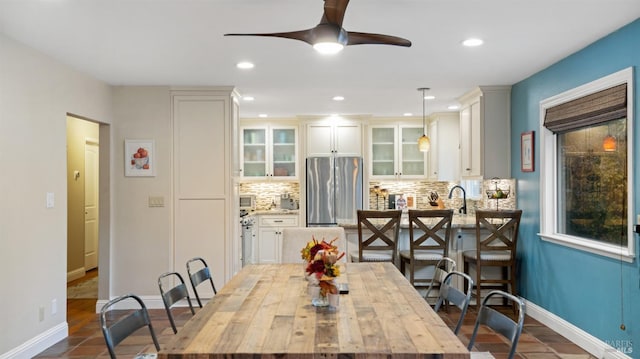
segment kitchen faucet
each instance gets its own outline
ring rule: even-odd
[[[449,193],[448,198],[451,199],[452,197],[453,191],[457,188],[458,188],[462,191],[463,197],[463,206],[460,208],[459,208],[458,212],[463,214],[467,214],[466,194],[466,192],[463,187],[459,185],[454,185],[456,186],[453,186]]]

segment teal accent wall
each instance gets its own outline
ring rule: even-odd
[[[540,144],[538,133],[540,126],[539,102],[545,99],[628,67],[634,67],[634,121],[633,125],[634,165],[628,171],[634,171],[635,209],[634,219],[640,209],[640,164],[640,91],[638,87],[640,76],[640,18],[564,59],[512,86],[512,172],[517,184],[518,206],[523,212],[518,253],[520,258],[520,295],[616,348],[616,343],[631,344],[631,357],[640,358],[640,268],[637,257],[632,264],[543,241],[537,235],[540,229],[540,174],[539,170]],[[520,171],[520,133],[535,130],[535,172],[525,173]],[[636,244],[636,255],[638,255],[638,234],[632,238]],[[620,330],[623,308],[625,330]]]

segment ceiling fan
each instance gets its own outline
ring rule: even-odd
[[[277,37],[299,40],[307,43],[311,45],[318,51],[322,53],[331,54],[336,53],[342,50],[344,46],[366,44],[373,44],[390,45],[410,47],[411,43],[409,40],[399,37],[388,35],[347,31],[342,26],[344,16],[349,0],[324,0],[324,12],[318,25],[309,29],[297,31],[273,33],[248,33],[244,34],[236,33],[225,34],[224,36],[254,36]]]

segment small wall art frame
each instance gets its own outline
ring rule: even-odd
[[[124,154],[125,176],[155,176],[156,172],[155,167],[155,145],[153,140],[137,140],[125,139]]]
[[[530,131],[521,133],[521,172],[534,172],[535,169],[534,164],[534,131]]]

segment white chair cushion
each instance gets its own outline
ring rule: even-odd
[[[437,261],[443,258],[443,252],[439,251],[431,250],[418,250],[414,252],[414,258],[419,261]],[[400,250],[400,256],[406,258],[410,258],[410,250]]]
[[[481,253],[481,260],[496,261],[508,261],[511,259],[511,255],[510,251],[485,251]],[[477,251],[475,250],[463,251],[463,256],[468,258],[472,258],[477,260]]]
[[[362,256],[363,256],[362,261],[365,262],[378,262],[393,261],[393,253],[390,251],[365,250],[364,250]],[[354,262],[359,262],[359,253],[356,251],[350,253],[351,261]]]

